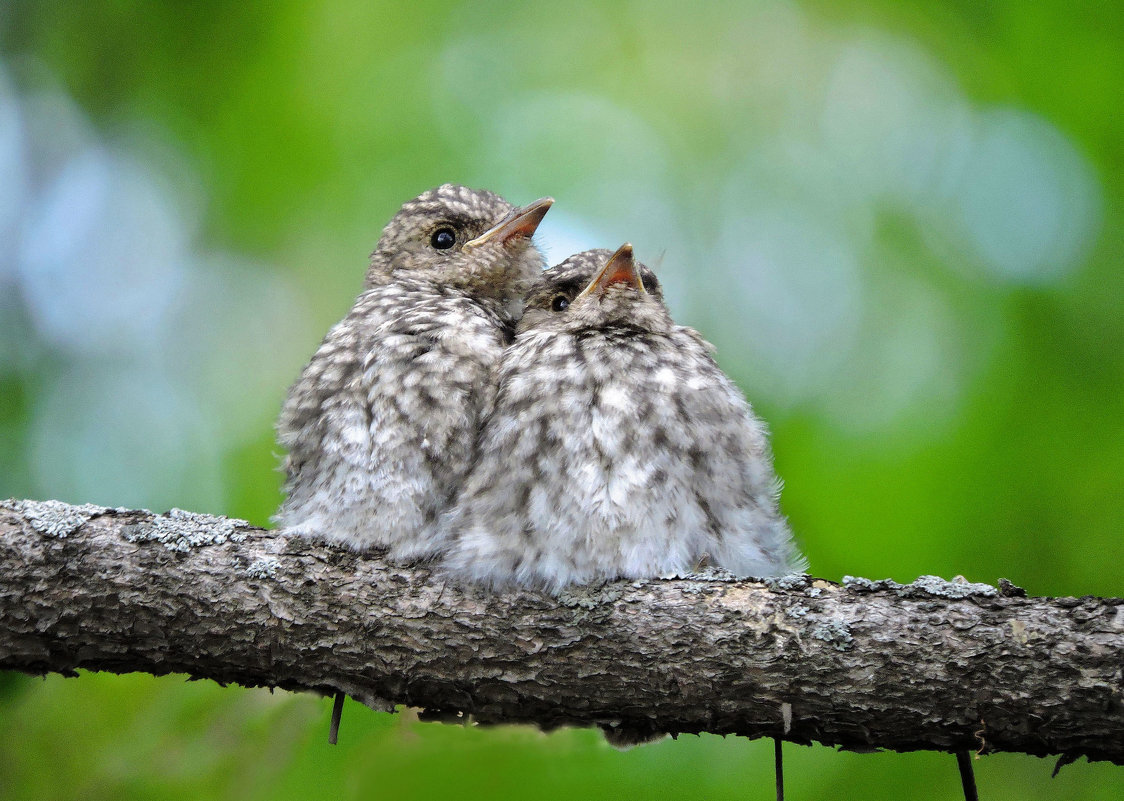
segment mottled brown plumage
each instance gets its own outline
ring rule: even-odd
[[[694,330],[673,324],[652,271],[634,262],[628,244],[615,254],[602,250],[581,253],[543,274],[527,296],[526,310],[496,372],[497,395],[481,434],[478,459],[443,527],[454,543],[444,565],[453,574],[493,585],[517,583],[556,591],[569,584],[622,577],[636,578],[688,573],[705,559],[740,576],[772,576],[800,571],[804,564],[777,504],[778,488],[764,426],[734,384],[712,360],[712,347]]]
[[[384,229],[367,271],[364,289],[345,318],[332,328],[290,391],[277,425],[280,443],[289,451],[284,464],[286,498],[274,520],[291,532],[336,542],[355,549],[387,548],[391,559],[408,560],[432,556],[438,548],[433,523],[458,489],[470,462],[481,413],[491,394],[490,372],[509,342],[526,286],[540,274],[545,263],[530,238],[552,201],[546,198],[519,210],[494,194],[448,183],[407,202]]]

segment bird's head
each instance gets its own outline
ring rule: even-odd
[[[532,241],[532,236],[554,200],[543,198],[518,209],[494,193],[453,184],[445,184],[406,202],[385,228],[370,261],[365,284],[367,288],[386,283],[401,274],[429,278],[440,284],[460,287],[473,293],[506,302],[520,297],[545,266],[544,258]]]
[[[632,245],[627,243],[614,252],[601,248],[579,253],[543,273],[528,292],[523,316],[517,327],[517,333],[532,330],[580,331],[615,328],[630,328],[651,333],[665,333],[674,326],[664,302],[660,283],[651,270],[634,259]]]

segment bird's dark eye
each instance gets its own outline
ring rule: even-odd
[[[453,247],[456,241],[456,236],[454,230],[445,226],[434,231],[431,237],[431,244],[435,249],[444,250]]]
[[[554,297],[551,303],[551,309],[556,312],[560,312],[566,309],[570,304],[569,299],[563,295],[559,295]]]

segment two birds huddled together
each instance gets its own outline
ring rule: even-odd
[[[672,322],[654,273],[634,259],[631,246],[576,254],[550,270],[531,238],[553,202],[548,198],[517,209],[495,194],[447,183],[406,203],[387,225],[372,256],[363,289],[347,316],[332,328],[290,391],[278,423],[279,440],[287,449],[285,499],[275,519],[287,530],[360,550],[382,549],[393,562],[432,560],[450,576],[491,586],[523,585],[555,592],[573,583],[686,574],[707,563],[741,576],[765,577],[798,572],[805,566],[777,504],[778,487],[764,425],[712,357],[713,348],[695,331]]]

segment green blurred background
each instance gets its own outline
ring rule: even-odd
[[[1036,595],[1124,594],[1124,278],[1119,259],[1124,231],[1124,14],[1117,4],[856,1],[824,2],[505,4],[490,2],[48,3],[0,1],[0,495],[231,514],[265,525],[280,496],[271,424],[287,386],[327,329],[350,305],[381,227],[403,200],[447,179],[490,188],[521,204],[548,193],[559,201],[540,232],[550,259],[629,240],[662,277],[678,319],[701,329],[772,428],[785,508],[818,576],[1010,578]],[[616,753],[590,731],[466,730],[347,705],[338,748],[326,746],[327,700],[164,677],[91,675],[68,679],[5,675],[0,682],[0,794],[5,798],[498,798],[771,798],[771,744],[701,736]],[[790,798],[959,798],[953,757],[936,753],[856,755],[787,746]],[[976,763],[982,798],[1124,798],[1122,769],[1080,762],[1050,781],[1051,761],[1002,754]]]

